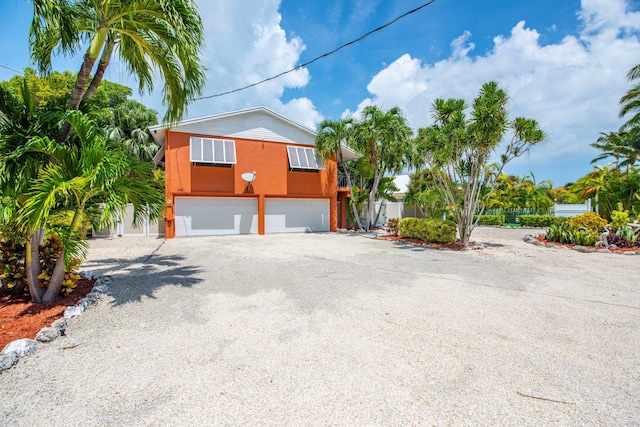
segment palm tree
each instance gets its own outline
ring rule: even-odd
[[[382,177],[387,173],[395,175],[401,171],[405,166],[409,166],[415,157],[413,151],[412,131],[408,124],[399,107],[394,107],[385,112],[375,105],[369,105],[363,110],[362,119],[354,128],[355,145],[368,159],[373,168],[373,183],[369,194],[367,223],[365,229],[369,230],[375,218],[375,203],[379,184]]]
[[[78,143],[70,145],[59,143],[47,137],[34,138],[25,146],[24,153],[42,153],[54,160],[41,168],[20,213],[21,222],[31,229],[45,225],[53,209],[69,209],[74,213],[69,226],[56,230],[65,247],[59,256],[48,287],[42,295],[32,295],[32,299],[40,297],[42,302],[56,301],[61,288],[65,270],[65,263],[83,247],[79,244],[81,224],[88,207],[102,202],[102,213],[95,222],[99,227],[114,224],[122,214],[127,204],[132,202],[134,209],[134,224],[139,224],[147,214],[150,220],[157,219],[164,209],[164,195],[151,185],[152,166],[148,163],[126,155],[120,147],[109,142],[102,131],[87,117],[78,111],[70,111],[66,118],[77,135]]]
[[[318,126],[317,134],[315,142],[317,151],[320,157],[324,159],[332,157],[337,159],[338,163],[342,168],[347,181],[347,185],[350,190],[349,196],[353,214],[358,227],[361,231],[363,229],[354,198],[354,188],[351,181],[351,175],[343,158],[342,147],[347,146],[351,148],[353,144],[353,130],[354,120],[350,117],[336,121],[328,119],[321,122]]]
[[[12,238],[25,244],[26,248],[25,268],[27,276],[27,283],[32,295],[37,295],[40,288],[38,276],[41,272],[38,247],[44,232],[37,227],[31,228],[22,227],[16,220],[16,214],[24,205],[24,194],[28,192],[42,164],[48,161],[47,156],[40,153],[30,153],[17,160],[15,156],[22,151],[29,140],[36,136],[46,134],[55,134],[57,129],[53,124],[57,118],[54,114],[45,113],[39,109],[37,99],[29,88],[27,78],[24,78],[20,90],[20,96],[15,95],[6,87],[0,84],[0,194],[2,194],[2,221],[3,235],[10,234]],[[14,289],[18,292],[23,289]]]
[[[159,72],[159,78],[164,83],[163,100],[167,106],[164,122],[178,121],[182,116],[188,102],[201,93],[205,78],[203,69],[199,62],[199,54],[203,39],[203,26],[194,0],[132,0],[128,1],[110,0],[33,0],[34,10],[30,41],[32,57],[41,72],[50,72],[52,56],[54,52],[67,55],[75,53],[88,43],[87,49],[71,95],[69,106],[71,110],[77,110],[82,100],[90,98],[96,91],[114,54],[139,78],[139,89],[152,91],[154,85],[154,72]],[[68,139],[69,126],[65,126],[58,137],[58,142]],[[90,82],[90,76],[95,67],[95,73]]]
[[[157,124],[157,115],[156,111],[147,108],[135,100],[127,100],[113,109],[114,122],[108,127],[107,132],[108,138],[123,145],[126,153],[131,156],[136,157],[144,161],[151,162],[159,147],[155,142],[150,133],[148,127]]]
[[[636,162],[640,159],[640,124],[625,130],[617,131],[619,132],[602,133],[596,142],[590,145],[602,151],[602,153],[591,161],[592,164],[612,156],[615,160],[615,168],[634,166]]]
[[[620,129],[625,129],[636,125],[640,125],[640,83],[636,83],[620,100],[620,104],[622,105],[619,115],[623,117],[630,113],[635,113]],[[630,69],[627,74],[627,78],[631,81],[633,81],[640,78],[640,63]]]

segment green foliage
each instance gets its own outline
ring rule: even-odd
[[[9,288],[20,287],[25,287],[27,283],[27,279],[24,262],[25,258],[25,245],[12,240],[6,240],[2,239],[0,242],[0,279],[3,285]]]
[[[42,273],[38,276],[42,287],[47,288],[50,282],[51,277],[57,261],[62,251],[63,247],[62,243],[57,236],[53,235],[44,242],[39,248]],[[81,262],[79,258],[72,258],[67,262],[61,290],[62,293],[68,294],[75,288],[80,277],[77,273],[77,269]]]
[[[389,232],[390,233],[395,236],[397,236],[399,232],[399,228],[400,220],[399,218],[390,218],[387,223],[387,228]]]
[[[640,247],[640,229],[634,231],[631,227],[625,226],[618,229],[611,230],[607,237],[607,243],[610,245],[614,245],[619,248],[625,248]]]
[[[590,231],[583,227],[577,228],[572,227],[566,223],[562,224],[550,226],[546,233],[546,239],[558,243],[587,246],[594,246],[599,241],[600,233],[596,231]]]
[[[26,253],[24,245],[11,240],[0,240],[0,279],[5,287],[12,288],[26,288],[27,275],[25,269],[25,257]],[[40,286],[47,288],[57,260],[60,255],[62,248],[62,242],[53,234],[50,238],[45,240],[39,248],[40,258],[40,267],[43,271],[38,277],[40,280]],[[80,260],[76,258],[69,265],[65,273],[62,285],[62,293],[68,293],[75,288],[80,277],[77,273],[77,268],[80,264]]]
[[[615,229],[619,229],[626,226],[631,220],[630,218],[630,214],[628,210],[624,210],[620,201],[618,205],[618,210],[613,210],[611,213],[611,219],[610,226]]]
[[[628,210],[636,212],[640,212],[640,200],[637,196],[640,192],[640,168],[630,166],[624,170],[609,165],[607,166],[596,166],[593,171],[581,178],[571,186],[571,191],[578,195],[583,200],[592,197],[597,197],[598,213],[607,219],[610,219],[612,211],[617,209],[618,202],[621,202],[624,210]]]
[[[405,204],[412,204],[418,206],[422,211],[426,217],[433,218],[442,218],[446,210],[446,204],[434,181],[434,177],[430,169],[424,169],[411,175],[407,191],[403,200]]]
[[[433,104],[433,125],[427,128],[419,129],[416,140],[417,148],[426,165],[430,167],[435,177],[435,181],[446,202],[449,212],[455,219],[462,244],[467,245],[474,227],[473,213],[485,209],[490,191],[497,177],[508,162],[526,153],[535,145],[545,139],[545,135],[535,120],[519,117],[512,120],[508,119],[507,109],[508,97],[506,92],[500,88],[497,82],[493,81],[484,84],[475,100],[467,117],[467,103],[461,99],[436,99]],[[500,161],[497,167],[490,163],[493,154],[498,154]],[[505,144],[500,144],[509,129],[513,133]],[[505,150],[500,154],[496,151],[502,146]]]
[[[154,82],[162,85],[163,100],[167,106],[165,121],[170,122],[180,120],[189,101],[200,94],[205,82],[204,70],[200,62],[200,52],[204,39],[202,22],[195,0],[143,0],[90,2],[83,0],[52,1],[48,0],[33,0],[34,12],[30,33],[30,46],[33,61],[43,73],[51,72],[53,55],[70,55],[84,49],[83,62],[70,98],[71,109],[77,109],[82,99],[91,99],[99,85],[109,64],[117,56],[131,74],[137,77],[140,91],[153,90]]]
[[[559,225],[565,222],[567,218],[563,217],[559,217],[552,215],[520,215],[519,218],[521,226],[538,227],[548,227],[552,225]]]
[[[592,232],[598,232],[604,228],[607,224],[607,220],[597,214],[590,212],[586,212],[586,213],[569,218],[566,222],[567,227],[574,229],[577,229],[582,227]]]
[[[429,219],[405,218],[400,221],[399,228],[399,234],[404,237],[419,239],[427,242],[442,243],[452,243],[456,241],[456,227],[454,222],[446,220]]]
[[[486,226],[493,225],[502,226],[505,222],[505,215],[496,215],[486,214],[488,215],[483,214],[478,217],[478,215],[474,215],[474,221],[479,225],[484,225]]]

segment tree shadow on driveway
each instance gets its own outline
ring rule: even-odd
[[[132,259],[120,258],[109,258],[87,261],[83,266],[98,276],[104,276],[112,279],[110,291],[114,299],[113,306],[121,305],[133,302],[139,302],[145,297],[152,299],[156,298],[155,293],[161,287],[171,285],[190,288],[203,280],[196,276],[201,271],[198,267],[191,265],[184,265],[185,257],[181,255],[162,255],[154,253]]]

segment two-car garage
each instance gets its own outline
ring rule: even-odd
[[[255,234],[259,233],[258,198],[251,197],[175,197],[175,228],[176,236],[191,236],[245,234]],[[291,198],[264,198],[265,208],[264,228],[266,233],[311,232],[329,231],[329,199]]]

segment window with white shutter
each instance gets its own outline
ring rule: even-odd
[[[194,163],[229,165],[236,163],[235,141],[231,140],[197,137],[191,137],[190,142],[190,161]]]
[[[325,170],[325,163],[315,154],[315,149],[310,147],[287,146],[287,148],[289,159],[289,165],[292,170]]]

